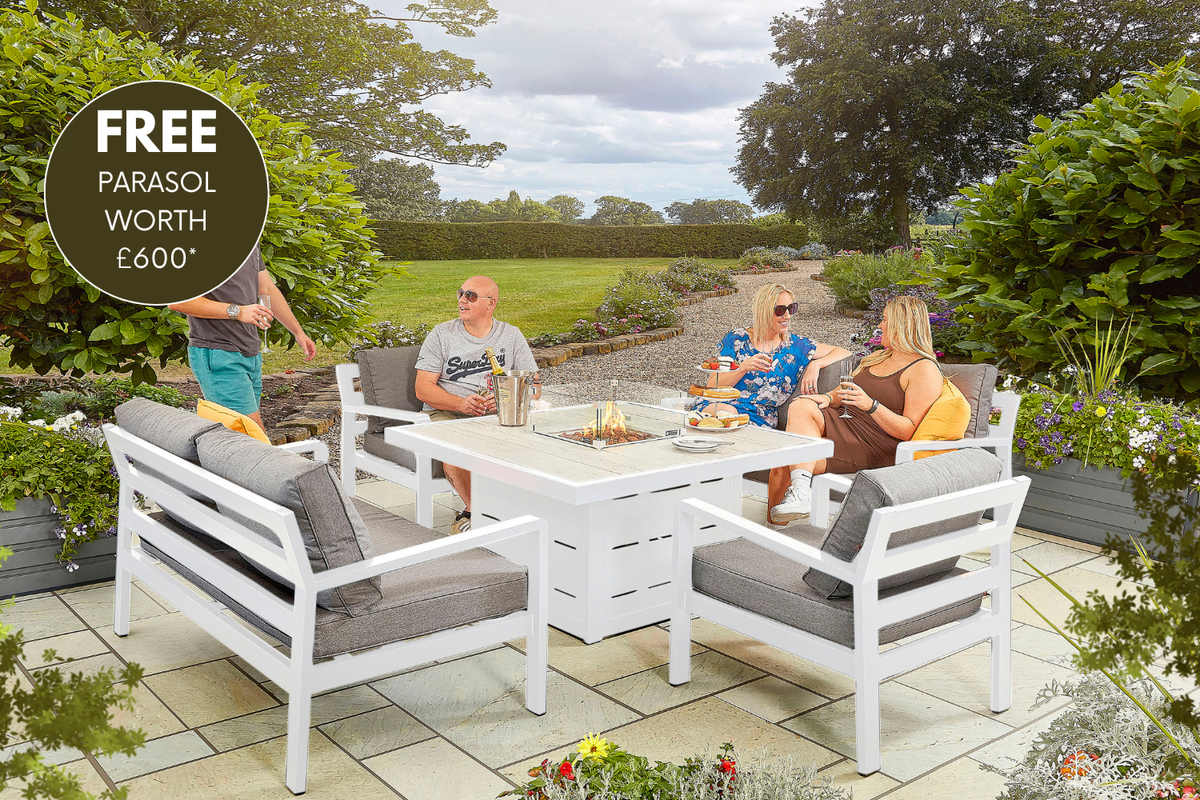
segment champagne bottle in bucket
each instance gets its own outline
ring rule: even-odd
[[[497,381],[492,380],[496,376],[501,376],[506,373],[499,363],[495,354],[491,347],[486,347],[485,353],[491,365],[491,374],[488,379],[488,386],[492,390],[497,409],[499,409],[502,402],[508,402],[508,392],[500,388]]]

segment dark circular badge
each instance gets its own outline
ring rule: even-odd
[[[197,87],[170,81],[145,81],[114,88],[92,100],[70,120],[55,143],[46,170],[44,192],[47,220],[55,241],[67,262],[89,283],[109,295],[133,304],[160,305],[185,301],[210,292],[231,277],[260,241],[269,202],[269,181],[262,152],[245,122],[224,102]]]

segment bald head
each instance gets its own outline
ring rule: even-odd
[[[498,301],[498,284],[488,276],[480,276],[473,276],[463,283],[463,288],[475,291],[482,296],[490,297]]]

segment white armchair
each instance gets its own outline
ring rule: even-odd
[[[348,496],[355,496],[356,470],[360,470],[413,490],[416,497],[416,522],[431,528],[433,511],[432,498],[434,494],[452,491],[452,486],[444,476],[441,465],[428,457],[384,443],[382,430],[371,431],[370,420],[360,420],[359,415],[381,420],[393,420],[398,424],[426,424],[430,422],[429,415],[421,412],[411,385],[415,382],[415,365],[418,346],[377,352],[382,359],[398,361],[395,365],[386,365],[390,382],[398,389],[392,402],[401,407],[388,407],[368,403],[363,391],[354,389],[354,380],[360,378],[360,366],[356,364],[342,364],[335,367],[341,404],[341,483]],[[357,435],[365,435],[364,447],[356,447]]]
[[[984,640],[991,640],[991,709],[999,713],[1011,705],[1011,537],[1030,482],[1025,477],[995,481],[1001,467],[998,459],[981,450],[963,450],[943,456],[859,473],[847,493],[847,509],[830,532],[801,524],[776,532],[698,500],[681,500],[676,514],[674,552],[675,599],[671,622],[669,682],[675,686],[690,680],[690,620],[696,615],[855,679],[858,772],[865,776],[881,769],[880,682]],[[990,547],[991,564],[971,572],[955,568],[959,555]],[[739,538],[698,548],[694,544],[698,529],[714,527]],[[994,509],[995,520],[980,520],[983,510]],[[903,639],[937,628],[918,640]],[[983,595],[990,595],[990,608],[982,607]],[[880,645],[902,642],[881,653]],[[849,478],[830,476],[847,485]]]

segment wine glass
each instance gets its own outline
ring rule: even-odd
[[[270,295],[264,294],[258,296],[258,303],[269,310],[271,309],[271,300]],[[267,340],[266,327],[269,327],[270,323],[269,321],[264,328],[263,341],[263,346],[260,352],[265,355],[274,352],[267,346]]]
[[[858,367],[859,359],[856,357],[851,357],[844,360],[840,377],[840,381],[839,388],[843,390],[854,384],[854,371]],[[841,418],[851,419],[852,417],[844,400],[842,402],[842,413],[838,415]]]

